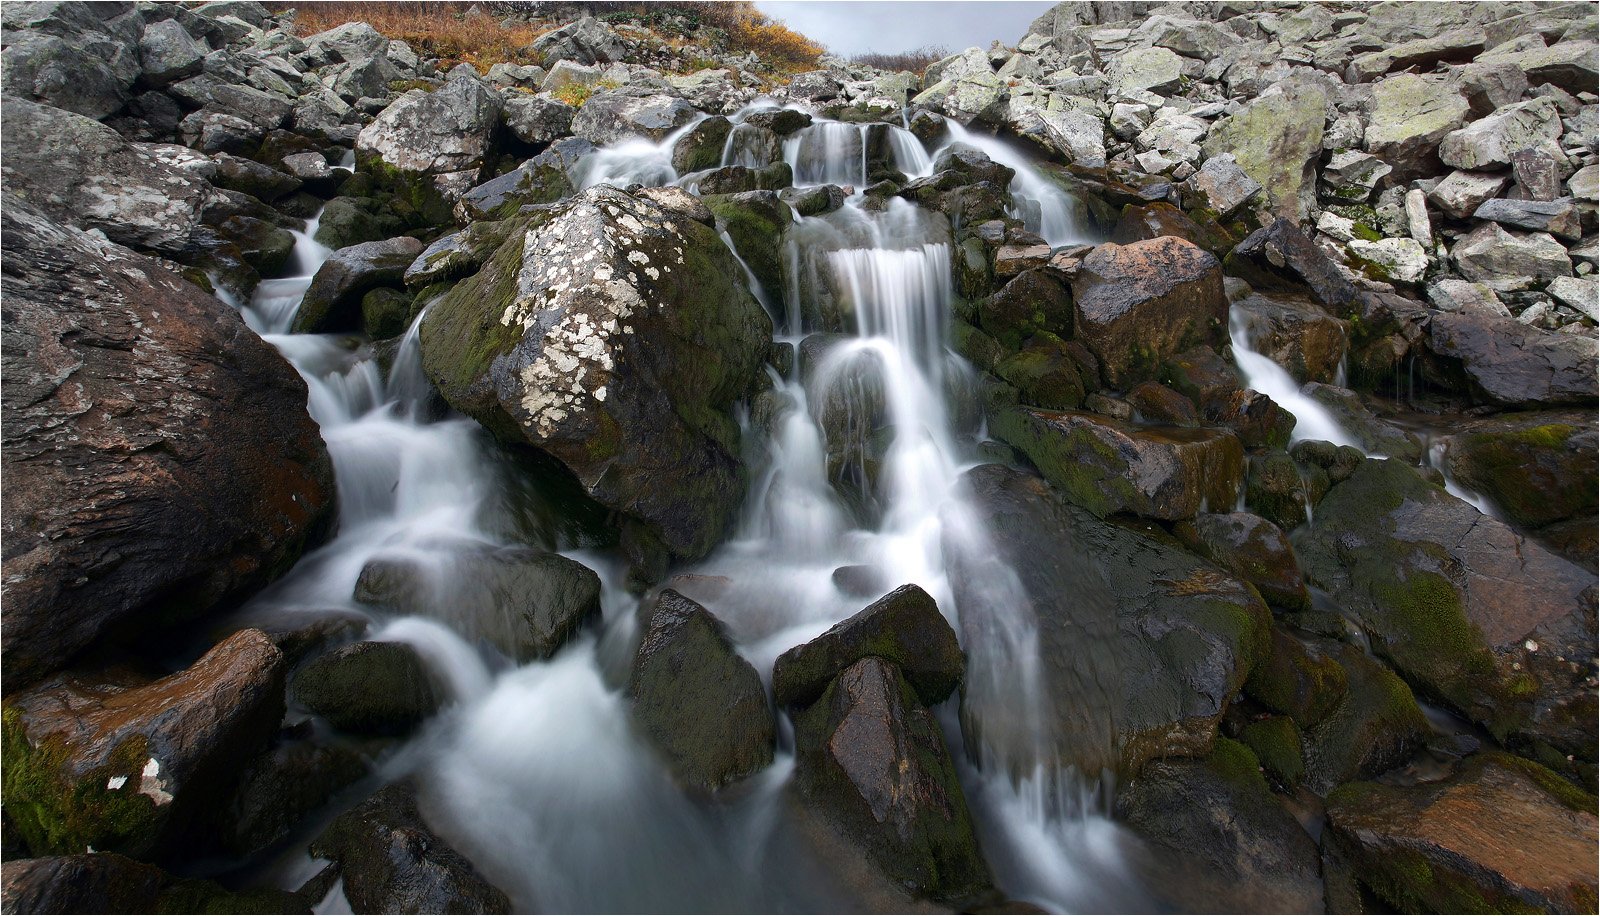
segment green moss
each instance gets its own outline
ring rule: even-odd
[[[1292,719],[1282,716],[1274,716],[1249,723],[1241,730],[1240,740],[1255,753],[1264,768],[1281,787],[1294,788],[1304,777],[1304,767],[1300,733]]]
[[[139,793],[140,775],[148,757],[146,739],[140,736],[123,741],[111,753],[106,764],[81,773],[75,772],[72,752],[57,739],[48,739],[35,745],[29,741],[20,712],[9,705],[0,714],[0,730],[3,734],[4,767],[0,772],[7,814],[35,855],[60,855],[82,853],[88,848],[138,855],[146,853],[161,819],[161,812],[150,798]],[[107,787],[113,778],[125,778],[117,790]]]
[[[1377,242],[1387,237],[1378,230],[1372,228],[1361,222],[1357,222],[1352,224],[1351,230],[1354,237],[1360,240],[1372,242]]]
[[[1596,796],[1582,790],[1546,767],[1524,758],[1494,751],[1485,751],[1481,756],[1504,768],[1515,770],[1537,784],[1541,789],[1570,810],[1595,814],[1600,808],[1600,800]]]
[[[1049,424],[1025,409],[1000,410],[993,419],[992,432],[995,437],[1024,453],[1040,472],[1070,500],[1101,518],[1137,503],[1138,493],[1126,472],[1126,463],[1112,446],[1083,430],[1069,431]]]
[[[1211,754],[1206,759],[1207,766],[1228,781],[1237,785],[1267,790],[1265,780],[1261,772],[1260,762],[1252,750],[1244,744],[1219,735],[1215,740]]]

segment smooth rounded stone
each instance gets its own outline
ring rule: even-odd
[[[342,791],[369,774],[370,765],[357,750],[343,745],[323,746],[308,740],[291,739],[280,742],[246,766],[221,818],[222,842],[229,850],[241,856],[262,850],[286,838],[290,832]]]
[[[1339,426],[1351,435],[1370,456],[1395,458],[1413,463],[1420,461],[1423,451],[1423,444],[1419,436],[1377,416],[1355,391],[1331,385],[1313,382],[1302,386],[1301,393],[1320,404],[1332,414]]]
[[[1480,312],[1438,313],[1429,322],[1423,344],[1431,358],[1420,363],[1425,380],[1442,388],[1467,393],[1473,401],[1510,407],[1531,408],[1591,404],[1600,388],[1596,367],[1597,341],[1587,336],[1549,333],[1506,318]]]
[[[243,597],[280,574],[327,531],[334,508],[334,475],[326,448],[306,410],[306,385],[289,364],[230,309],[152,260],[52,222],[17,197],[4,201],[6,323],[4,440],[6,453],[4,666],[7,691],[46,675],[104,636],[145,622],[183,620]]]
[[[380,206],[372,198],[342,196],[331,199],[321,211],[319,224],[314,240],[332,249],[337,250],[358,244],[394,238],[406,228],[404,221],[389,208]]]
[[[1591,729],[1597,700],[1586,680],[1595,676],[1594,576],[1443,491],[1402,462],[1368,459],[1321,501],[1310,527],[1296,545],[1309,582],[1328,591],[1371,637],[1373,649],[1412,683],[1488,729],[1496,739],[1513,747],[1543,744],[1592,763],[1595,752]]]
[[[1298,382],[1332,382],[1337,375],[1348,344],[1348,329],[1345,322],[1330,315],[1308,297],[1279,292],[1259,293],[1253,291],[1232,303],[1231,319],[1243,321],[1252,348],[1285,369]]]
[[[629,137],[640,136],[659,142],[672,132],[696,119],[699,114],[686,100],[663,94],[634,95],[624,91],[608,91],[591,96],[577,112],[571,125],[574,134],[599,146],[609,145]]]
[[[1254,289],[1264,291],[1281,291],[1308,295],[1334,315],[1347,314],[1356,297],[1356,289],[1344,275],[1292,221],[1280,218],[1250,234],[1227,255],[1223,266],[1227,275],[1245,280]]]
[[[1495,223],[1484,223],[1472,232],[1458,240],[1451,251],[1451,258],[1466,279],[1487,284],[1498,292],[1513,292],[1523,290],[1536,283],[1573,275],[1572,262],[1565,247],[1548,233],[1511,233]]]
[[[175,254],[184,248],[201,223],[201,216],[216,194],[207,180],[167,161],[146,145],[128,143],[112,129],[88,118],[7,96],[4,100],[3,173],[7,191],[25,197],[30,205],[52,219],[78,228],[101,230],[112,242]]]
[[[1349,688],[1348,676],[1343,666],[1321,646],[1310,645],[1276,624],[1272,628],[1270,650],[1258,660],[1244,686],[1245,695],[1266,708],[1291,718],[1301,731],[1318,725],[1338,708]]]
[[[998,465],[983,465],[962,477],[977,519],[990,533],[984,544],[970,543],[947,519],[943,546],[961,615],[963,646],[971,657],[998,666],[1019,665],[989,621],[1013,621],[1038,632],[1040,701],[1019,705],[1014,675],[980,679],[975,672],[1001,670],[974,664],[963,690],[969,741],[1018,766],[1068,764],[1083,772],[1117,771],[1127,777],[1155,757],[1204,755],[1210,749],[1220,717],[1267,646],[1270,613],[1252,588],[1177,547],[1169,538],[1153,539],[1122,525],[1104,522],[1068,502],[1037,476]]]
[[[224,640],[187,669],[153,682],[122,671],[62,674],[6,697],[3,732],[7,762],[2,776],[9,817],[35,855],[62,855],[88,848],[162,860],[185,852],[215,805],[225,800],[238,769],[267,745],[282,718],[285,665],[282,654],[262,632],[246,629]]]
[[[392,642],[357,642],[330,651],[311,660],[297,671],[290,686],[294,701],[327,720],[337,730],[359,735],[406,736],[438,710],[443,698],[421,656],[409,645]]]
[[[1113,388],[1124,388],[1158,374],[1163,360],[1198,344],[1220,343],[1226,332],[1228,303],[1223,291],[1221,266],[1215,257],[1192,243],[1168,237],[1122,245],[1101,244],[1085,258],[1072,282],[1075,335],[1099,358],[1105,382]]]
[[[448,403],[513,441],[521,439],[565,463],[592,498],[629,518],[678,556],[703,556],[735,516],[741,493],[738,428],[732,406],[756,388],[771,340],[771,319],[747,289],[745,274],[714,229],[641,195],[601,185],[558,206],[540,226],[513,234],[475,277],[462,281],[431,306],[420,328],[424,368]]]
[[[1004,409],[991,419],[991,434],[1022,452],[1068,498],[1101,517],[1121,512],[1164,520],[1189,519],[1209,506],[1234,506],[1244,478],[1243,446],[1229,430],[1140,427],[1075,411],[1054,412],[1027,408]]]
[[[1310,913],[1323,911],[1323,892],[1317,846],[1293,815],[1276,798],[1259,771],[1260,762],[1248,747],[1222,737],[1205,760],[1154,760],[1116,794],[1117,819],[1145,840],[1159,859],[1157,886],[1182,887],[1186,898],[1203,897],[1212,907],[1238,913]]]
[[[1037,334],[1046,334],[1064,338],[1072,337],[1073,309],[1070,293],[1066,286],[1048,270],[1032,269],[1020,273],[997,292],[983,300],[978,307],[978,322],[985,333],[997,340],[1008,350],[1017,350],[1031,337]]]
[[[800,707],[815,701],[839,673],[869,655],[893,662],[924,705],[933,706],[948,697],[960,682],[966,665],[958,639],[931,596],[915,585],[902,585],[811,641],[786,651],[776,659],[772,682],[775,701],[781,706]]]
[[[1384,282],[1407,284],[1415,284],[1422,280],[1430,263],[1427,251],[1414,238],[1388,238],[1375,241],[1369,241],[1357,238],[1345,245],[1357,268],[1372,278]]]
[[[1452,132],[1462,127],[1471,111],[1466,100],[1450,83],[1411,74],[1403,74],[1383,79],[1372,86],[1373,107],[1364,137],[1365,149],[1395,168],[1389,179],[1394,185],[1440,172],[1438,145]]]
[[[834,585],[845,596],[857,598],[871,598],[882,594],[890,588],[892,583],[886,571],[877,566],[867,565],[848,565],[836,568],[833,572],[831,578]]]
[[[796,764],[792,785],[799,802],[888,878],[915,896],[959,905],[991,894],[992,880],[953,764],[936,720],[920,703],[893,663],[873,656],[855,662],[830,683],[822,696],[795,719]]]
[[[723,149],[734,126],[726,117],[714,116],[704,119],[696,124],[675,143],[672,152],[673,169],[682,174],[716,168],[722,161]]]
[[[987,368],[1016,389],[1016,395],[1021,404],[1050,410],[1072,410],[1083,405],[1085,393],[1083,378],[1085,370],[1071,347],[1052,340],[1030,345],[1017,352],[1007,354],[1001,344],[973,329],[967,337],[967,346],[960,351],[971,359],[975,347],[980,364],[988,362]],[[993,346],[992,354],[985,348]]]
[[[1442,467],[1456,483],[1485,498],[1513,524],[1534,529],[1571,518],[1593,516],[1597,502],[1594,484],[1597,474],[1597,437],[1591,418],[1580,412],[1527,412],[1458,425],[1442,442]]]
[[[586,15],[580,19],[540,36],[533,44],[531,50],[540,56],[541,62],[547,67],[551,67],[558,61],[569,61],[585,65],[616,62],[624,59],[628,48],[619,34],[607,24]]]
[[[143,79],[155,86],[163,86],[199,72],[210,49],[190,36],[177,20],[171,19],[147,24],[139,43],[139,53]]]
[[[1186,202],[1212,211],[1218,219],[1225,219],[1231,216],[1263,190],[1263,186],[1253,178],[1240,166],[1234,153],[1230,152],[1211,156],[1183,185]]]
[[[1575,241],[1581,238],[1583,233],[1578,207],[1571,197],[1551,201],[1495,199],[1486,201],[1473,212],[1474,219],[1493,221],[1503,225],[1541,232],[1547,232],[1559,237]]]
[[[489,547],[470,543],[435,560],[401,554],[375,557],[362,569],[354,593],[355,600],[401,614],[416,614],[450,622],[463,636],[483,640],[520,664],[551,656],[600,613],[600,584],[598,576],[585,566],[560,555],[523,547]]]
[[[1328,95],[1319,83],[1293,80],[1277,84],[1247,103],[1240,111],[1216,122],[1202,146],[1207,159],[1230,153],[1241,169],[1264,188],[1273,214],[1292,219],[1304,219],[1315,204],[1316,168],[1320,161]]]
[[[1193,519],[1179,522],[1173,530],[1187,545],[1255,587],[1269,605],[1292,610],[1307,609],[1310,601],[1294,550],[1280,528],[1261,517],[1243,512],[1224,514],[1200,514]]]
[[[205,912],[232,913],[282,913],[306,911],[314,904],[290,892],[267,888],[230,891],[210,880],[180,879],[155,866],[112,852],[94,852],[9,860],[0,865],[0,906],[8,913],[44,914]]]
[[[1507,185],[1507,175],[1458,171],[1453,172],[1427,193],[1427,200],[1447,214],[1458,219],[1464,219],[1470,216],[1484,203],[1496,197]]]
[[[576,114],[576,109],[561,101],[536,95],[531,96],[515,94],[505,99],[502,114],[503,124],[518,140],[528,144],[536,144],[552,142],[570,134],[572,122]]]
[[[1487,171],[1510,167],[1513,153],[1530,149],[1563,158],[1558,141],[1563,131],[1559,114],[1550,100],[1542,98],[1503,107],[1490,115],[1444,137],[1440,144],[1438,153],[1441,160],[1454,168],[1470,171]]]
[[[1441,780],[1401,786],[1362,782],[1340,787],[1328,796],[1326,833],[1358,878],[1385,902],[1403,911],[1453,912],[1471,909],[1502,911],[1582,912],[1592,908],[1598,890],[1593,855],[1597,836],[1594,798],[1537,764],[1507,755],[1486,751],[1462,761],[1455,772]]]
[[[344,895],[356,913],[416,913],[501,914],[514,912],[511,901],[478,872],[471,862],[430,828],[418,808],[415,786],[408,782],[388,785],[334,820],[309,846],[311,855],[336,862]]]
[[[779,191],[779,195],[794,211],[802,216],[817,216],[832,212],[842,207],[847,196],[842,188],[836,185],[823,185],[805,188],[786,188]]]
[[[361,327],[361,297],[371,290],[384,285],[400,286],[406,270],[423,250],[422,242],[412,237],[401,236],[389,240],[363,243],[338,250],[318,269],[304,295],[293,323],[293,333],[323,333],[355,330]]]
[[[752,665],[740,657],[721,623],[699,604],[668,588],[640,615],[643,633],[627,687],[635,722],[663,756],[676,779],[685,786],[710,793],[757,772],[772,762],[775,743],[775,726],[761,678]]]
[[[1168,387],[1152,381],[1145,381],[1126,392],[1125,399],[1136,409],[1140,422],[1152,424],[1194,428],[1199,425],[1199,416],[1195,406],[1189,398]]]
[[[1333,662],[1344,675],[1345,690],[1336,705],[1317,721],[1301,729],[1306,787],[1320,796],[1351,780],[1373,778],[1405,764],[1421,751],[1433,731],[1406,682],[1355,646],[1319,641],[1314,659]],[[1331,685],[1337,686],[1336,674]]]

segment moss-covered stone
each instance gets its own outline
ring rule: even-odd
[[[1388,669],[1367,657],[1360,649],[1348,645],[1328,650],[1346,676],[1347,690],[1331,712],[1314,725],[1303,729],[1306,783],[1313,791],[1324,793],[1343,782],[1374,777],[1404,763],[1422,747],[1431,730],[1408,685]]]
[[[290,687],[297,702],[328,720],[337,729],[358,735],[403,735],[409,733],[435,712],[444,698],[427,667],[414,648],[399,642],[356,642],[312,659],[297,672]]]
[[[702,199],[717,217],[719,227],[729,235],[738,254],[756,277],[769,303],[780,304],[784,301],[786,282],[785,234],[793,222],[793,215],[789,207],[771,191],[754,191],[745,193],[726,195],[708,195]]]
[[[993,368],[994,373],[1017,388],[1022,404],[1050,410],[1074,410],[1082,405],[1085,391],[1076,363],[1063,345],[1053,340],[1029,346],[1000,360]]]
[[[1302,727],[1311,727],[1325,719],[1343,699],[1348,685],[1345,671],[1336,660],[1321,652],[1311,650],[1303,642],[1276,625],[1272,628],[1270,650],[1254,668],[1245,684],[1246,694],[1269,709],[1291,717]]]
[[[1240,732],[1239,740],[1254,753],[1260,764],[1276,785],[1288,790],[1295,788],[1303,778],[1304,772],[1300,732],[1293,719],[1285,716],[1271,716],[1248,723]]]
[[[1597,439],[1593,417],[1567,413],[1528,413],[1502,416],[1467,428],[1446,440],[1444,465],[1457,483],[1485,497],[1511,521],[1522,526],[1539,527],[1574,518],[1593,515],[1596,509]]]

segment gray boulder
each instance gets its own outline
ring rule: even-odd
[[[473,77],[453,78],[435,92],[409,91],[384,109],[360,134],[355,145],[359,169],[378,172],[402,185],[451,203],[477,183],[494,145],[502,108],[501,98]]]
[[[576,112],[573,107],[557,100],[538,96],[526,96],[518,94],[506,99],[502,115],[506,128],[518,139],[527,144],[549,143],[570,134],[572,122]]]
[[[1394,168],[1389,178],[1392,184],[1432,175],[1440,171],[1438,146],[1447,135],[1463,126],[1470,111],[1467,101],[1456,88],[1447,83],[1411,74],[1402,74],[1379,81],[1372,89],[1373,105],[1364,137],[1364,147]]]
[[[644,136],[656,142],[698,117],[698,113],[686,100],[662,94],[636,95],[621,91],[599,93],[588,99],[573,119],[572,130],[574,134],[599,146],[607,145],[631,136]]]
[[[140,72],[138,45],[122,42],[98,30],[100,23],[94,20],[89,26],[78,26],[64,35],[48,34],[35,31],[8,32],[0,60],[0,75],[8,96],[27,98],[91,118],[104,118],[122,109],[131,96],[131,89]]]
[[[359,244],[338,250],[319,268],[303,297],[293,325],[294,333],[323,333],[358,330],[360,326],[360,301],[364,294],[378,286],[401,286],[405,271],[423,249],[422,243],[414,238],[403,236],[392,239]]]
[[[402,643],[362,641],[343,646],[315,658],[298,670],[290,686],[295,701],[324,718],[337,730],[360,735],[406,735],[439,709],[442,698],[423,659],[414,648]]]
[[[1540,98],[1502,108],[1490,115],[1445,136],[1440,144],[1438,153],[1441,160],[1452,167],[1469,171],[1489,171],[1510,167],[1513,154],[1525,150],[1535,150],[1560,159],[1564,158],[1559,145],[1562,129],[1559,113],[1549,99]]]
[[[209,48],[191,37],[177,20],[167,20],[147,25],[140,42],[140,59],[144,79],[152,85],[163,86],[199,72]]]
[[[1458,241],[1451,251],[1451,256],[1462,276],[1471,281],[1484,283],[1501,293],[1523,290],[1542,282],[1572,275],[1572,263],[1566,248],[1547,233],[1511,233],[1497,223],[1489,222],[1482,225]]]
[[[1583,233],[1580,216],[1576,203],[1571,197],[1548,201],[1528,200],[1494,199],[1486,201],[1474,211],[1472,217],[1518,228],[1548,233],[1574,241],[1580,239]]]
[[[589,65],[622,61],[627,53],[627,47],[621,38],[610,26],[591,17],[586,17],[538,37],[531,49],[541,56],[543,66],[550,67],[563,60]]]

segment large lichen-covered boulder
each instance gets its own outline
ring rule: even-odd
[[[450,205],[478,182],[494,148],[503,106],[502,98],[470,74],[453,77],[435,91],[412,90],[397,98],[360,132],[356,142],[357,170],[371,173],[406,198],[426,219],[439,224],[450,220]]]
[[[893,662],[868,656],[841,672],[819,699],[795,718],[796,765],[793,786],[802,804],[856,847],[876,868],[916,896],[956,902],[972,901],[989,891],[992,881],[959,780],[937,722],[919,702]]]
[[[685,785],[704,791],[715,790],[757,772],[772,762],[776,729],[759,673],[735,649],[720,622],[703,607],[672,589],[664,590],[649,607],[627,690],[633,701],[634,716],[645,735],[661,752],[675,776]]]
[[[367,913],[444,913],[469,914],[511,913],[515,911],[505,893],[488,882],[467,858],[431,829],[418,807],[415,786],[408,782],[388,785],[334,820],[310,845],[310,854],[333,861],[338,868],[345,896],[355,911]]]
[[[1139,426],[1084,412],[1013,407],[1001,410],[991,419],[991,433],[1021,451],[1066,497],[1101,517],[1123,512],[1165,520],[1188,519],[1209,508],[1233,506],[1244,483],[1244,450],[1236,435],[1222,429]]]
[[[1537,764],[1512,756],[1485,752],[1461,762],[1454,773],[1441,780],[1401,786],[1361,781],[1340,787],[1328,796],[1326,833],[1362,883],[1400,912],[1543,912],[1574,913],[1594,911],[1599,894],[1594,853],[1597,840],[1596,799]]]
[[[54,222],[7,194],[0,222],[4,229],[4,422],[6,496],[3,517],[5,600],[3,654],[8,691],[51,672],[99,639],[199,615],[225,601],[240,598],[282,572],[325,532],[333,511],[334,477],[326,447],[306,410],[306,384],[276,350],[249,330],[237,312],[170,272],[158,262]]]
[[[1374,650],[1420,691],[1482,724],[1499,740],[1544,756],[1594,761],[1595,577],[1430,483],[1401,461],[1368,459],[1324,497],[1298,548],[1309,581],[1329,591],[1371,636]]]
[[[1228,302],[1224,293],[1221,266],[1215,256],[1193,244],[1172,236],[1121,245],[1103,244],[1086,256],[1072,282],[1076,336],[1100,359],[1105,383],[1118,390],[1157,376],[1164,360],[1198,344],[1220,344],[1226,335]]]
[[[243,630],[224,640],[188,669],[152,682],[124,672],[64,674],[8,697],[3,708],[4,767],[3,780],[7,815],[34,854],[61,855],[92,848],[146,859],[171,857],[203,844],[203,829],[214,806],[223,802],[240,768],[272,738],[283,714],[285,663],[281,652],[258,630]]]
[[[644,525],[647,533],[676,555],[701,556],[710,550],[734,515],[742,491],[738,426],[730,413],[734,404],[752,390],[771,339],[771,320],[746,288],[742,270],[713,228],[659,202],[671,196],[632,195],[602,184],[563,204],[543,222],[511,237],[476,276],[460,283],[430,309],[421,329],[424,368],[447,401],[506,439],[528,443],[564,462],[594,499]]]
[[[1447,82],[1413,74],[1403,74],[1389,77],[1374,84],[1372,109],[1364,136],[1365,149],[1380,158],[1394,169],[1385,180],[1392,185],[1441,173],[1444,169],[1439,157],[1439,144],[1447,135],[1464,126],[1471,108],[1457,87]]]
[[[5,95],[2,114],[7,127],[0,141],[6,190],[61,223],[83,229],[98,229],[114,242],[173,255],[181,252],[201,222],[203,213],[216,196],[216,189],[201,175],[175,165],[156,153],[161,148],[127,142],[114,130],[90,118]]]
[[[1292,80],[1279,83],[1247,103],[1239,112],[1218,121],[1209,134],[1203,148],[1207,159],[1230,153],[1239,167],[1266,190],[1272,212],[1282,217],[1304,220],[1315,203],[1316,169],[1322,153],[1322,140],[1328,102],[1326,90],[1310,80]]]
[[[523,663],[553,655],[600,613],[601,582],[595,572],[567,557],[529,547],[497,547],[472,542],[426,556],[399,551],[376,555],[360,572],[354,594],[355,600],[397,613],[420,615],[449,622],[457,632],[489,643],[509,657]]]
[[[965,671],[965,661],[958,639],[931,596],[917,585],[905,585],[892,591],[809,642],[790,649],[777,658],[772,678],[775,701],[782,706],[804,706],[818,698],[837,674],[864,657],[872,656],[894,662],[924,704],[933,705],[943,701],[956,689]]]
[[[982,713],[971,722],[985,749],[1028,767],[1041,750],[1051,763],[1069,764],[1091,774],[1107,768],[1131,776],[1149,759],[1165,756],[1202,756],[1210,751],[1223,713],[1269,645],[1270,613],[1252,588],[1172,544],[1097,518],[1064,499],[1037,476],[998,465],[983,465],[963,476],[975,519],[952,516],[945,525],[944,552],[961,617],[962,644],[974,662],[963,691],[965,705]],[[1027,669],[1005,649],[1013,633],[1035,633],[1039,671],[1039,700],[1019,703],[1016,681]],[[962,535],[974,522],[990,533],[978,542]]]
[[[679,128],[687,125],[699,117],[699,113],[686,100],[665,94],[650,94],[644,90],[623,89],[600,93],[588,99],[575,116],[572,123],[572,131],[576,136],[602,146],[636,136],[646,137],[653,141],[660,141]]]
[[[1153,762],[1116,794],[1118,819],[1160,851],[1161,869],[1172,883],[1186,887],[1189,894],[1202,895],[1216,908],[1241,913],[1311,913],[1324,911],[1317,845],[1269,788],[1250,749],[1235,741],[1219,737],[1213,753],[1203,760],[1166,760]]]

